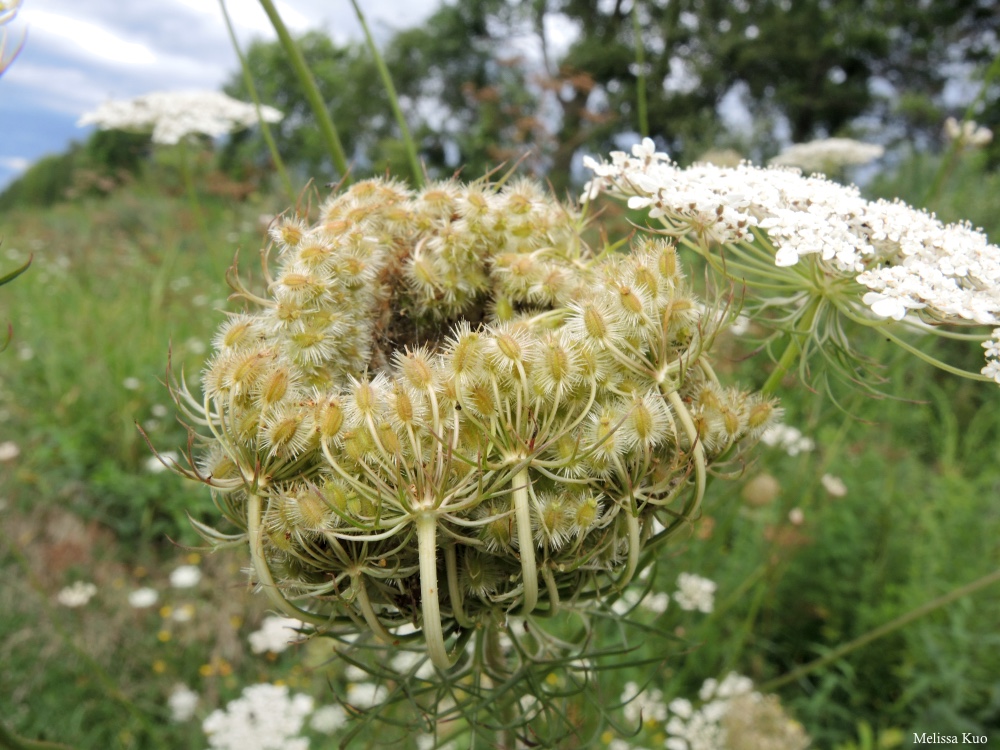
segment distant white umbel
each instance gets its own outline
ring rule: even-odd
[[[821,172],[819,173],[835,172],[845,167],[867,164],[883,156],[885,150],[881,145],[867,143],[847,138],[828,138],[793,145],[783,150],[780,154],[769,161],[769,165],[797,167],[808,173]]]
[[[969,120],[959,122],[955,117],[948,117],[945,122],[943,130],[947,141],[959,141],[959,147],[972,148],[981,148],[987,145],[992,141],[993,133],[991,129],[978,125],[975,121]]]
[[[216,137],[256,125],[259,119],[254,105],[235,100],[220,92],[212,91],[176,91],[152,93],[128,100],[108,101],[95,110],[82,116],[78,122],[78,126],[96,125],[103,130],[117,129],[135,132],[150,132],[154,143],[169,145],[176,144],[188,135],[201,134]],[[260,109],[261,118],[268,123],[282,120],[282,113],[271,107],[262,105]]]

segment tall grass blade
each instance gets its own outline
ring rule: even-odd
[[[315,79],[308,67],[301,52],[288,31],[271,0],[260,0],[261,5],[272,24],[306,95],[308,101],[315,116],[327,149],[335,168],[347,183],[349,170],[342,143],[317,86]]]
[[[410,165],[414,185],[420,188],[424,183],[424,175],[413,140],[404,116],[399,105],[398,96],[387,67],[376,45],[365,18],[356,0],[350,0],[365,35],[367,43],[374,59],[391,107],[402,137]]]
[[[261,111],[261,103],[246,59],[240,47],[224,0],[219,0],[220,8],[224,18],[231,43],[239,59],[244,80],[255,107],[262,134],[266,142],[276,169],[291,202],[296,201],[296,195],[286,168],[273,137],[269,125],[263,117]]]

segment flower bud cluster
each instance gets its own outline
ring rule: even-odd
[[[762,169],[745,163],[734,169],[699,163],[684,170],[674,164],[647,139],[629,155],[613,151],[610,163],[584,162],[596,175],[586,186],[586,199],[605,191],[628,200],[630,208],[647,208],[651,218],[660,219],[669,234],[692,237],[705,250],[714,243],[739,245],[750,259],[773,252],[773,265],[761,269],[762,276],[774,277],[774,267],[796,266],[807,258],[816,263],[829,291],[841,280],[862,285],[852,297],[861,297],[863,315],[900,320],[913,312],[932,323],[993,325],[1000,323],[1000,247],[990,243],[983,232],[966,224],[944,225],[930,214],[897,201],[866,201],[855,186],[843,186],[816,175],[805,177],[796,170],[776,168]],[[816,286],[807,271],[787,273],[789,286]],[[853,308],[854,299],[840,301]]]
[[[685,283],[672,242],[640,240],[629,254],[593,253],[580,239],[580,216],[525,180],[497,189],[487,184],[438,183],[415,194],[391,180],[371,180],[330,199],[312,226],[294,217],[278,222],[269,233],[280,254],[265,298],[239,286],[237,293],[260,309],[230,316],[216,335],[201,402],[186,394],[190,416],[211,432],[191,474],[214,487],[222,512],[247,532],[257,578],[286,615],[317,624],[365,624],[386,641],[397,626],[422,627],[434,664],[446,667],[445,636],[510,611],[555,611],[563,601],[586,602],[624,585],[637,569],[640,550],[659,529],[662,539],[696,513],[709,463],[740,442],[755,439],[777,418],[776,405],[758,395],[720,386],[706,358],[719,317],[695,300]]]

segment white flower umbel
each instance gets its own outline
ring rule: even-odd
[[[95,584],[88,582],[78,581],[66,587],[65,587],[57,594],[56,599],[60,605],[70,608],[78,608],[86,605],[97,592],[97,588]]]
[[[193,717],[199,701],[199,694],[183,684],[176,684],[167,700],[168,708],[170,709],[172,722],[183,723],[189,720]]]
[[[149,587],[143,587],[133,591],[128,594],[128,604],[133,608],[142,609],[151,607],[157,603],[159,596],[158,592],[154,589]]]
[[[955,117],[947,117],[943,129],[945,137],[950,141],[958,141],[959,148],[981,148],[987,145],[992,141],[993,133],[989,128],[978,125],[975,121],[967,120],[960,123]]]
[[[678,576],[677,583],[678,588],[674,596],[674,600],[681,609],[689,611],[697,610],[706,613],[711,613],[714,608],[714,596],[717,584],[709,579],[688,573],[682,573]]]
[[[785,148],[780,154],[769,161],[769,165],[797,167],[808,173],[818,172],[822,173],[835,172],[845,167],[866,164],[884,156],[884,148],[880,145],[866,143],[848,138],[827,138],[794,145]]]
[[[309,724],[312,729],[323,734],[332,734],[346,725],[348,721],[348,717],[347,713],[343,707],[338,705],[328,705],[317,709],[313,714],[310,720]]]
[[[20,448],[14,441],[5,441],[0,444],[0,462],[7,462],[16,459],[20,454]]]
[[[846,484],[841,478],[830,474],[825,474],[821,476],[820,482],[824,489],[831,497],[838,498],[846,496],[848,491]]]
[[[866,201],[855,186],[842,186],[817,175],[806,177],[795,169],[754,167],[746,163],[732,169],[699,163],[684,170],[654,149],[649,139],[631,153],[612,152],[610,164],[584,160],[595,176],[585,187],[584,199],[606,192],[628,201],[629,208],[645,210],[664,227],[656,231],[669,234],[707,259],[717,271],[735,282],[759,289],[761,299],[749,299],[761,309],[783,310],[782,328],[851,352],[850,343],[838,321],[842,317],[867,326],[878,327],[888,338],[936,366],[980,380],[993,375],[963,372],[920,351],[899,337],[889,321],[906,321],[905,325],[995,325],[1000,323],[1000,247],[990,243],[985,234],[967,224],[943,224],[932,215],[897,201]],[[798,342],[796,351],[806,352],[805,342]]]
[[[751,679],[731,672],[721,683],[714,678],[706,680],[699,691],[700,706],[685,698],[676,698],[668,706],[669,715],[665,726],[667,738],[663,746],[669,750],[787,750],[804,750],[811,741],[800,725],[785,714],[777,698],[754,691]]]
[[[306,718],[313,711],[313,698],[303,694],[289,694],[288,687],[264,683],[247,687],[240,697],[230,702],[225,709],[216,710],[203,721],[202,728],[208,738],[210,747],[222,750],[308,750],[309,740],[299,736]]]
[[[299,631],[306,626],[302,621],[278,616],[268,616],[263,621],[260,629],[250,634],[248,640],[252,651],[258,654],[268,652],[277,654],[286,650],[288,646],[303,640],[302,636]]]
[[[641,720],[647,721],[664,722],[667,717],[667,706],[664,701],[662,691],[658,689],[649,689],[640,691],[637,683],[629,681],[625,686],[620,698],[624,708],[624,715],[629,722],[636,724]]]
[[[798,428],[782,423],[778,423],[768,428],[761,436],[761,442],[772,447],[777,447],[783,450],[790,456],[796,456],[802,453],[811,452],[815,447],[815,441],[801,432]]]
[[[151,93],[129,100],[108,101],[94,111],[83,115],[78,122],[78,126],[96,125],[103,130],[115,129],[136,132],[150,132],[154,143],[170,145],[175,144],[188,135],[199,134],[216,137],[253,126],[258,120],[255,107],[215,91],[176,91]],[[267,122],[279,122],[283,116],[277,109],[262,105],[261,116]]]
[[[202,577],[202,571],[195,565],[182,565],[173,570],[170,575],[170,582],[172,587],[177,588],[190,588],[198,585]]]
[[[983,375],[992,379],[1000,385],[1000,328],[994,329],[990,338],[982,344],[986,351],[987,364],[981,371]]]

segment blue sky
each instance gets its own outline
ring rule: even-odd
[[[8,49],[27,33],[22,53],[0,79],[0,189],[40,156],[63,151],[71,141],[85,138],[89,130],[75,126],[79,117],[109,99],[122,99],[163,90],[217,89],[237,71],[237,64],[217,0],[41,0],[25,0],[16,20],[8,26]],[[349,0],[275,0],[280,13],[293,34],[319,27],[341,42],[361,34]],[[439,0],[365,0],[362,4],[371,27],[378,37],[420,22],[436,8]],[[273,31],[257,0],[226,0],[242,45],[255,38],[274,38]]]

